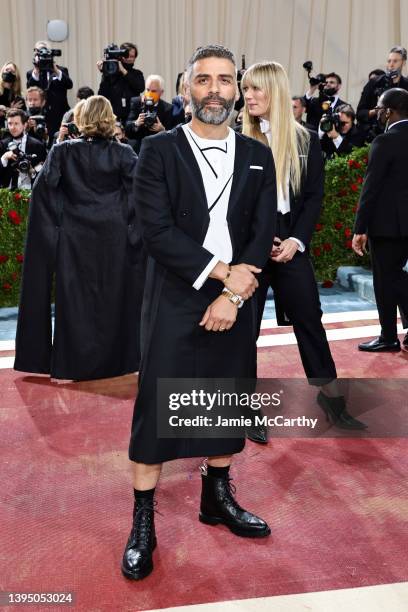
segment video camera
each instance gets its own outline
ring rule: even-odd
[[[10,167],[17,170],[22,173],[29,173],[30,169],[34,168],[35,164],[35,160],[37,159],[37,154],[26,154],[20,149],[18,144],[14,142],[10,142],[8,146],[8,150],[13,152],[18,158],[10,163]]]
[[[36,123],[35,128],[35,133],[36,137],[42,139],[40,140],[45,140],[47,136],[47,129],[45,117],[44,115],[29,115],[29,119],[33,119]]]
[[[319,92],[323,92],[324,87],[326,80],[326,75],[322,73],[318,73],[315,77],[310,76],[310,72],[311,73],[313,69],[313,65],[312,61],[307,61],[303,63],[303,67],[306,71],[308,75],[309,81],[310,86],[314,86],[318,85],[319,87]]]
[[[340,133],[343,123],[341,120],[339,112],[334,112],[329,102],[325,100],[322,104],[323,111],[324,113],[321,119],[319,126],[322,132],[326,133],[331,131],[333,128]]]
[[[387,90],[397,86],[393,82],[394,78],[400,75],[400,70],[389,71],[387,70],[385,74],[379,77],[376,83],[377,86],[375,90],[375,94],[379,97]]]
[[[61,49],[49,49],[46,47],[41,47],[38,49],[34,49],[33,65],[38,68],[42,72],[52,72],[54,69],[54,57],[58,57],[61,56]]]
[[[106,77],[113,76],[119,73],[119,69],[118,62],[125,58],[129,57],[129,49],[124,48],[120,48],[115,44],[112,43],[104,49],[104,58],[102,70],[104,76]]]

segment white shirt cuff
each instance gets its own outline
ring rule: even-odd
[[[319,139],[322,139],[325,133],[326,132],[324,132],[320,129],[320,125],[318,128],[318,133]]]
[[[337,149],[340,146],[343,140],[343,136],[341,135],[340,134],[337,138],[333,139],[333,142]]]
[[[219,259],[215,256],[213,256],[213,257],[202,272],[201,273],[194,282],[193,287],[197,290],[201,289],[202,286],[207,279],[210,273],[215,266],[219,261]]]
[[[295,241],[298,246],[298,250],[303,253],[305,250],[305,246],[303,242],[298,239],[294,237],[289,237],[289,239]]]
[[[8,165],[8,159],[4,159],[4,158],[5,153],[1,158],[1,163],[3,167],[7,167]]]
[[[58,69],[57,68],[57,72],[56,76],[54,73],[53,77],[54,81],[56,79],[61,80],[62,78],[62,71]]]

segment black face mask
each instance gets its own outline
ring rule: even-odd
[[[10,72],[3,72],[2,75],[2,81],[8,83],[14,83],[16,80],[16,76],[14,73]]]
[[[129,70],[133,68],[134,64],[135,63],[127,63],[123,61],[121,61],[122,66],[127,70]]]
[[[43,109],[44,108],[40,107],[33,106],[28,108],[28,112],[30,116],[38,115],[42,115]]]

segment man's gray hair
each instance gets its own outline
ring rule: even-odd
[[[230,50],[225,47],[221,45],[207,45],[205,46],[197,48],[189,60],[186,69],[186,76],[188,81],[192,80],[191,79],[192,71],[194,63],[200,60],[209,58],[214,57],[219,58],[226,59],[232,62],[235,68],[236,66],[236,62],[233,54]]]
[[[407,59],[407,49],[402,46],[395,46],[390,49],[389,53],[396,53],[400,54],[403,60],[406,61]]]
[[[161,75],[155,74],[150,74],[146,79],[146,84],[150,81],[157,81],[159,84],[161,90],[164,90],[164,86],[165,84],[164,79]]]

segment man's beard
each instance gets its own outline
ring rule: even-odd
[[[190,99],[190,104],[192,112],[192,115],[204,123],[214,125],[219,125],[225,122],[229,117],[233,109],[235,101],[235,97],[229,100],[216,96],[209,96],[199,100],[191,94]],[[217,108],[205,108],[206,104],[216,100],[221,106]]]

